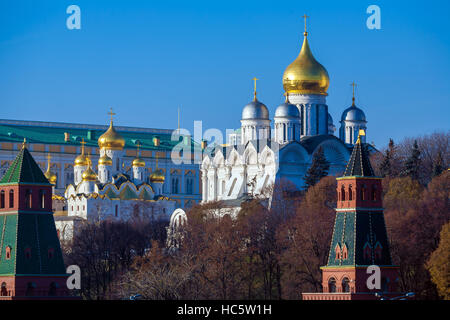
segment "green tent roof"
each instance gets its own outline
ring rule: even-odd
[[[35,161],[26,147],[23,147],[5,174],[0,180],[0,184],[22,183],[45,184],[50,184],[40,168]]]

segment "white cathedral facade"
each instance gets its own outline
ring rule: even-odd
[[[240,129],[230,136],[227,145],[216,147],[209,154],[204,156],[201,166],[202,188],[202,202],[221,201],[230,207],[240,208],[240,202],[249,197],[260,194],[269,186],[284,178],[290,181],[299,189],[303,188],[305,174],[312,162],[313,155],[322,146],[326,160],[330,163],[329,175],[337,175],[343,173],[360,129],[367,130],[365,113],[355,105],[354,94],[352,105],[343,112],[340,123],[339,138],[334,135],[335,127],[326,100],[329,83],[328,72],[313,56],[308,43],[307,31],[305,32],[303,44],[299,55],[286,69],[283,76],[283,85],[285,92],[285,102],[276,108],[272,129],[268,108],[257,99],[255,83],[254,99],[243,108]],[[364,135],[361,142],[366,142]]]

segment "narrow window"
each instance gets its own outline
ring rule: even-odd
[[[12,208],[14,207],[14,190],[11,189],[9,192],[9,207]]]
[[[118,217],[118,205],[115,205],[115,217]]]
[[[340,260],[341,258],[341,249],[338,243],[335,248],[335,258],[336,260]]]
[[[52,248],[48,248],[48,259],[52,259],[54,256],[54,249]]]
[[[371,195],[372,201],[377,201],[377,188],[374,184],[372,187],[372,190]]]
[[[25,204],[26,208],[32,208],[32,191],[31,189],[27,189],[26,194],[25,200]]]
[[[3,282],[1,285],[1,293],[0,295],[3,296],[8,296],[7,286],[6,282]]]
[[[44,209],[45,207],[45,190],[39,190],[40,205],[41,209]]]
[[[353,197],[353,193],[352,186],[351,184],[349,187],[349,201],[352,201]]]
[[[5,249],[5,256],[6,260],[9,260],[11,257],[11,247],[9,246],[8,245]]]
[[[0,208],[3,208],[1,209],[5,208],[5,191],[3,190],[1,191],[0,192]]]
[[[341,201],[345,201],[345,189],[343,185],[341,188]]]
[[[367,200],[365,198],[366,189],[366,187],[364,184],[361,188],[360,195],[361,200],[363,201]]]

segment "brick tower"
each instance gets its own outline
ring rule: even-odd
[[[31,299],[64,299],[69,298],[66,282],[68,276],[65,271],[62,254],[55,226],[52,209],[52,186],[48,181],[26,147],[24,142],[22,148],[4,176],[0,179],[0,299],[4,300]]]
[[[392,264],[382,205],[382,189],[381,178],[376,177],[370,163],[367,149],[358,138],[343,176],[337,179],[337,191],[338,197],[335,221],[327,265],[322,267],[322,279],[323,293],[303,293],[303,300],[346,300],[377,299],[374,292],[379,292],[388,297],[394,295],[398,296],[398,268]],[[367,269],[371,264],[380,267],[381,279],[381,288],[370,290],[366,283],[372,272],[367,274]]]

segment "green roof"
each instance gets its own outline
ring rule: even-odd
[[[108,126],[103,126],[83,124],[58,123],[30,121],[0,120],[0,142],[11,142],[13,143],[22,142],[25,137],[28,143],[45,144],[51,144],[79,146],[82,139],[84,138],[87,147],[98,147],[98,138],[107,130]],[[141,150],[170,151],[174,146],[178,145],[183,138],[175,141],[171,140],[173,130],[163,129],[152,129],[128,127],[121,127],[115,126],[116,131],[125,139],[125,149],[135,148],[139,140]],[[200,145],[185,135],[186,143],[200,150]],[[155,147],[153,139],[157,136],[160,140],[160,145]],[[69,141],[65,141],[65,133],[69,133],[70,136]]]
[[[40,168],[35,161],[26,147],[23,147],[18,154],[13,162],[8,169],[4,176],[0,179],[0,184],[22,183],[45,184],[50,184]]]

